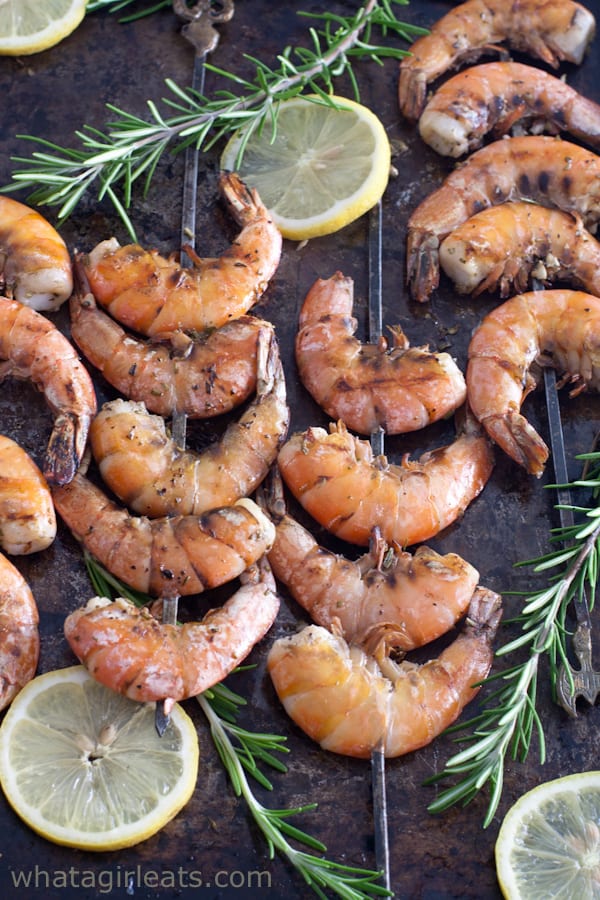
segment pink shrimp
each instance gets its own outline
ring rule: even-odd
[[[39,618],[37,605],[29,586],[21,574],[5,556],[0,553],[0,709],[4,709],[14,698],[24,685],[34,677],[38,663],[40,643],[38,626]]]
[[[471,601],[465,625],[458,637],[437,657],[420,666],[404,661],[399,664],[384,656],[375,659],[326,629],[315,625],[308,626],[296,635],[275,640],[267,659],[267,667],[277,694],[289,716],[311,738],[319,743],[324,750],[359,758],[368,758],[376,747],[381,747],[386,757],[395,757],[412,752],[428,744],[455,721],[467,704],[477,695],[481,681],[489,674],[493,659],[493,641],[501,616],[501,597],[485,588],[477,588]]]
[[[201,693],[220,681],[242,662],[273,624],[279,609],[279,602],[273,577],[265,561],[261,560],[241,575],[242,585],[222,607],[209,610],[202,620],[178,625],[161,624],[145,607],[140,608],[122,598],[112,601],[104,597],[94,597],[66,618],[64,632],[71,649],[96,680],[123,695],[141,702],[164,700],[167,713],[172,703]]]
[[[466,387],[463,375],[449,353],[433,353],[426,347],[411,348],[400,326],[391,327],[392,347],[383,339],[377,344],[363,344],[354,337],[357,323],[352,317],[353,301],[353,280],[338,272],[331,278],[317,280],[307,294],[300,313],[299,330],[296,340],[296,359],[302,382],[313,397],[331,417],[343,420],[348,428],[362,434],[369,434],[381,427],[391,435],[419,429],[453,412],[465,401]]]
[[[425,105],[428,84],[461,62],[470,62],[485,53],[499,49],[492,46],[505,41],[512,49],[527,53],[554,67],[564,60],[579,64],[595,33],[595,18],[582,4],[570,0],[468,0],[457,6],[433,24],[429,34],[419,38],[412,44],[409,55],[400,62],[399,98],[400,108],[405,118],[417,120]]]
[[[56,516],[49,487],[43,475],[33,460],[20,445],[6,436],[0,434],[0,545],[9,555],[26,555],[46,549],[52,544],[56,535]]]
[[[383,540],[405,547],[427,540],[458,519],[486,484],[493,467],[493,455],[490,443],[473,418],[468,417],[458,438],[450,445],[426,453],[416,462],[405,457],[400,465],[390,465],[384,456],[374,457],[369,442],[350,435],[343,423],[331,424],[329,432],[315,427],[293,435],[280,450],[278,464],[284,480],[294,496],[317,521],[341,539],[363,546],[369,544],[374,527],[380,526]]]
[[[473,335],[468,352],[467,385],[469,402],[474,413],[494,440],[517,462],[538,477],[542,474],[549,451],[543,440],[520,412],[522,401],[536,386],[536,380],[529,369],[533,363],[552,365],[564,374],[565,381],[576,383],[575,393],[588,388],[598,390],[600,386],[600,299],[586,293],[569,290],[547,290],[522,294],[510,299],[487,315]]]
[[[474,214],[488,207],[519,199],[531,200],[578,215],[586,227],[593,231],[600,219],[600,157],[574,144],[554,137],[530,135],[499,140],[478,150],[447,177],[441,186],[427,197],[411,215],[408,224],[407,261],[407,278],[414,298],[425,302],[439,282],[439,244],[451,232]]]
[[[506,134],[516,123],[536,131],[540,129],[552,133],[567,132],[596,149],[600,149],[600,105],[580,94],[562,80],[538,68],[514,62],[502,61],[475,66],[457,74],[442,85],[428,102],[419,120],[419,132],[424,141],[440,154],[457,158],[481,146],[484,138],[490,131],[496,138]]]

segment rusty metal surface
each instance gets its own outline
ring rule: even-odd
[[[1,833],[0,885],[7,896],[156,898],[174,896],[299,898],[313,895],[294,870],[278,857],[272,860],[243,803],[234,797],[199,712],[192,701],[185,705],[198,723],[202,762],[197,790],[186,809],[158,835],[133,849],[111,854],[89,854],[54,846],[30,832],[0,798]],[[485,791],[468,806],[433,817],[426,810],[436,791],[422,782],[441,769],[455,747],[444,735],[426,749],[386,763],[392,888],[400,898],[499,898],[493,858],[494,843],[503,814],[522,793],[542,780],[598,766],[594,736],[600,723],[599,708],[585,708],[574,721],[552,702],[545,667],[540,680],[540,705],[548,746],[548,760],[542,768],[534,746],[526,763],[507,762],[505,787],[497,816],[486,830],[481,827],[487,804]],[[103,128],[108,118],[105,101],[144,116],[148,99],[158,100],[167,93],[163,79],[189,84],[194,52],[181,36],[176,18],[166,11],[135,23],[119,24],[115,15],[90,14],[76,32],[58,47],[30,58],[0,59],[3,105],[0,141],[0,184],[11,181],[11,155],[27,156],[33,147],[16,136],[27,132],[68,145],[83,123]],[[274,777],[274,792],[263,797],[266,805],[280,807],[318,801],[318,810],[298,818],[298,823],[326,843],[330,859],[374,868],[370,764],[324,753],[295,727],[281,709],[265,673],[265,656],[273,639],[296,628],[306,617],[285,594],[281,614],[271,633],[251,655],[257,669],[233,677],[230,684],[249,699],[242,723],[289,736],[288,774]],[[414,129],[401,122],[396,106],[397,64],[393,62],[356,68],[363,99],[382,119],[393,143],[398,177],[391,182],[383,200],[384,324],[402,323],[412,342],[450,350],[463,365],[471,330],[496,299],[458,299],[444,281],[429,305],[411,304],[404,288],[405,226],[409,213],[452,166],[423,145]],[[457,551],[480,569],[482,582],[500,592],[526,589],[532,582],[527,570],[514,570],[514,563],[546,551],[550,527],[557,524],[551,493],[545,489],[552,471],[537,482],[499,453],[491,480],[460,521],[429,543],[441,552]],[[340,270],[355,278],[359,326],[366,334],[367,216],[338,234],[300,246],[286,241],[280,267],[256,312],[275,322],[284,355],[293,431],[327,420],[298,382],[292,351],[299,305],[313,280]],[[40,672],[75,662],[61,633],[64,616],[91,596],[79,547],[62,525],[54,546],[42,554],[18,560],[40,606],[42,639]],[[234,20],[223,25],[214,64],[251,75],[245,52],[271,63],[287,44],[305,41],[307,24],[296,11],[320,11],[319,2],[275,4],[262,0],[238,0]],[[132,218],[142,242],[168,253],[178,248],[184,154],[163,158],[147,198],[136,195]],[[5,382],[0,397],[0,427],[40,460],[49,433],[50,419],[41,397],[26,384]],[[215,197],[218,150],[200,159],[197,244],[199,255],[216,256],[236,232]],[[128,236],[110,207],[88,196],[61,230],[71,249],[87,249],[113,234],[124,242]],[[566,447],[576,477],[575,452],[588,450],[600,423],[599,399],[583,396],[563,406]],[[385,441],[391,459],[442,444],[453,437],[452,423],[444,423],[410,436]],[[581,68],[565,67],[571,85],[600,100],[600,58],[597,41]],[[448,10],[448,2],[415,2],[397,12],[406,20],[427,26]],[[547,437],[543,390],[527,400],[529,420]],[[189,445],[198,447],[219,435],[223,422],[192,427]],[[518,597],[506,597],[506,620],[518,612]],[[96,377],[99,402],[115,394]],[[326,8],[348,12],[358,4],[329,3]],[[19,873],[30,877],[30,889],[14,885]],[[206,93],[222,86],[209,72]],[[333,547],[334,543],[316,527],[318,540]],[[67,330],[64,308],[55,318]],[[600,0],[586,4],[599,16]],[[505,624],[502,640],[512,632]]]

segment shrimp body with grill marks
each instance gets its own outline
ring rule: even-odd
[[[54,311],[68,299],[73,289],[73,279],[71,259],[65,242],[49,222],[37,212],[25,205],[2,195],[0,201],[0,284],[5,295],[33,309],[40,311]]]
[[[313,624],[295,635],[275,640],[267,659],[267,668],[278,696],[288,714],[299,727],[325,750],[358,758],[369,758],[373,749],[381,747],[385,757],[398,757],[427,745],[458,718],[464,708],[479,692],[478,683],[488,675],[493,661],[493,641],[501,616],[501,597],[485,588],[477,588],[471,601],[465,624],[460,634],[437,658],[419,666],[404,660],[399,664],[384,656],[375,659],[356,646],[350,646],[338,635]]]
[[[417,462],[405,457],[400,465],[389,464],[385,456],[374,457],[369,442],[350,434],[343,423],[331,424],[329,431],[314,426],[302,433],[296,433],[282,446],[278,458],[278,466],[289,489],[306,510],[324,527],[341,539],[368,547],[374,527],[380,527],[383,540],[404,547],[428,540],[459,518],[487,483],[493,469],[493,453],[490,441],[474,419],[468,417],[461,432],[452,444],[424,453]]]
[[[449,631],[465,613],[478,582],[479,572],[454,552],[442,556],[426,546],[420,546],[413,555],[394,546],[390,548],[381,538],[379,528],[374,529],[368,552],[354,562],[319,545],[309,531],[286,512],[281,482],[274,469],[262,490],[263,500],[276,527],[276,537],[268,557],[274,576],[286,586],[295,600],[307,611],[314,622],[338,633],[349,643],[360,645],[371,654],[380,652],[381,648],[408,651],[426,644]]]
[[[39,615],[36,602],[29,586],[19,571],[4,555],[0,554],[0,709],[4,709],[24,686],[34,677],[38,663],[40,644],[38,625]]]
[[[598,390],[600,386],[600,299],[584,292],[568,290],[546,290],[517,295],[490,312],[474,332],[468,351],[467,384],[469,402],[473,412],[496,443],[517,462],[538,477],[542,474],[548,455],[548,447],[520,411],[523,400],[538,384],[530,369],[534,363],[554,366],[564,377],[565,381],[575,383],[575,394],[587,388]]]
[[[282,245],[282,237],[255,190],[250,191],[234,173],[223,173],[220,179],[220,190],[231,212],[243,229],[228,250],[219,258],[200,258],[189,248],[185,248],[192,258],[193,268],[183,268],[172,258],[166,258],[153,250],[148,251],[137,245],[120,246],[114,238],[101,242],[89,254],[81,256],[79,260],[96,300],[119,322],[143,335],[157,337],[180,330],[193,332],[218,327],[248,312],[263,294],[279,263]]]
[[[230,424],[221,439],[202,452],[180,449],[168,435],[163,418],[149,415],[142,404],[119,400],[105,404],[92,423],[90,431],[91,447],[104,481],[129,508],[151,517],[176,514],[197,515],[219,506],[226,506],[251,494],[267,474],[287,433],[289,419],[284,376],[275,336],[272,331],[259,343],[258,384],[256,397],[237,422]]]
[[[470,293],[477,295],[484,291],[498,291],[503,298],[512,293],[520,293],[526,290],[532,277],[545,284],[558,280],[569,281],[575,286],[595,295],[600,295],[600,242],[591,235],[576,216],[530,202],[514,201],[491,207],[476,214],[459,226],[444,239],[439,250],[440,265],[460,293]]]
[[[177,516],[152,519],[132,516],[107,498],[105,494],[81,473],[77,473],[71,484],[53,489],[53,497],[56,509],[73,534],[94,557],[115,576],[136,590],[158,597],[191,595],[224,584],[237,577],[271,548],[275,534],[275,527],[252,500],[244,498],[230,506],[210,510],[199,516]]]
[[[257,345],[261,333],[273,331],[271,323],[252,316],[242,316],[215,330],[205,332],[183,340],[181,333],[172,335],[161,343],[141,340],[130,334],[98,307],[92,293],[84,295],[73,294],[70,301],[71,336],[87,360],[100,371],[104,378],[123,395],[131,400],[143,402],[149,411],[167,417],[178,411],[192,418],[209,418],[229,412],[245,401],[256,388]]]
[[[392,347],[383,339],[377,344],[363,344],[353,336],[358,323],[352,318],[353,300],[353,280],[337,272],[333,277],[316,281],[307,294],[301,310],[295,348],[297,365],[302,382],[313,397],[333,419],[342,419],[347,427],[361,434],[369,434],[380,428],[392,435],[419,429],[450,414],[465,401],[466,387],[463,375],[449,353],[433,353],[426,347],[411,348],[399,325],[391,329]]]
[[[0,381],[9,376],[30,381],[41,391],[54,416],[54,424],[45,455],[43,474],[51,484],[64,484],[71,480],[78,468],[86,445],[89,424],[97,409],[94,385],[68,339],[46,317],[16,301],[0,297]]]
[[[50,546],[56,535],[56,517],[51,495],[47,482],[35,462],[20,445],[6,436],[0,434],[0,545],[5,552],[11,555],[26,555],[43,550]]]
[[[501,61],[474,66],[457,74],[442,85],[428,102],[419,120],[419,132],[423,140],[439,153],[446,156],[459,157],[478,148],[487,134],[491,133],[496,137],[506,134],[516,124],[553,133],[567,132],[596,150],[600,149],[600,105],[580,94],[562,80],[538,68],[514,62]]]
[[[400,62],[399,101],[401,111],[406,118],[416,121],[425,107],[428,84],[462,62],[472,62],[483,54],[500,50],[495,44],[506,43],[511,49],[526,53],[555,68],[562,60],[580,64],[585,52],[595,33],[595,18],[583,5],[572,0],[467,0],[451,10],[431,26],[430,33],[417,39],[410,48],[410,54]]]
[[[276,618],[280,603],[272,575],[264,559],[241,574],[242,585],[222,607],[209,610],[202,620],[173,625],[160,623],[146,608],[140,608],[120,597],[113,601],[103,597],[95,597],[67,617],[64,627],[65,635],[73,651],[95,679],[115,691],[139,702],[166,701],[164,709],[169,710],[174,702],[198,695],[220,681],[241,663],[267,632]]]
[[[594,231],[600,219],[600,156],[570,142],[549,136],[530,135],[501,139],[478,150],[446,177],[441,186],[430,194],[411,214],[408,224],[407,259],[407,276],[413,298],[425,302],[439,282],[439,245],[444,238],[473,215],[487,208],[513,200],[530,200],[577,215],[589,230]]]

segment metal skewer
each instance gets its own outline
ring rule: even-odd
[[[382,745],[371,751],[371,762],[374,828],[376,868],[382,873],[383,886],[390,891],[390,869],[387,806],[385,774],[385,758]],[[369,215],[368,257],[369,255],[368,319],[369,341],[373,343],[381,338],[383,330],[382,301],[382,205],[380,200]],[[381,455],[384,451],[384,430],[380,427],[370,434],[370,444],[375,455]]]
[[[195,50],[192,78],[192,89],[200,94],[204,94],[205,74],[205,62],[208,54],[216,48],[219,40],[219,32],[214,28],[214,24],[230,21],[234,13],[233,0],[201,0],[190,6],[183,0],[173,0],[173,9],[176,15],[185,20],[181,32],[191,43]],[[180,262],[182,268],[190,268],[194,263],[185,250],[186,245],[194,250],[197,211],[198,149],[192,144],[186,148],[185,154],[180,244],[182,248]],[[183,450],[186,444],[187,418],[186,413],[176,409],[172,413],[171,427],[172,439]],[[162,620],[164,624],[176,625],[179,595],[163,595]],[[157,702],[155,713],[155,726],[159,736],[163,735],[170,721],[163,702]]]

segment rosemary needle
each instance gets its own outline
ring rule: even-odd
[[[259,128],[267,120],[275,123],[279,103],[308,89],[326,99],[333,93],[333,80],[344,74],[349,76],[357,101],[359,90],[353,67],[356,60],[368,60],[381,64],[386,57],[401,58],[406,51],[375,40],[376,28],[384,40],[390,35],[408,40],[426,30],[398,21],[393,10],[393,5],[406,5],[409,0],[367,0],[352,16],[300,13],[319,21],[321,28],[309,28],[310,47],[284,48],[278,59],[279,67],[271,68],[254,57],[244,57],[256,67],[253,79],[249,80],[207,63],[204,67],[227,81],[235,90],[220,89],[211,100],[191,88],[184,89],[168,78],[165,83],[171,95],[161,101],[174,115],[165,115],[154,100],[147,101],[149,120],[143,119],[111,104],[106,107],[115,118],[107,123],[104,131],[84,125],[75,134],[79,141],[79,148],[66,148],[40,137],[19,135],[24,140],[36,142],[40,148],[29,157],[13,157],[13,162],[21,165],[13,171],[13,181],[2,188],[3,192],[29,188],[28,203],[58,207],[58,223],[63,222],[72,212],[89,189],[95,184],[98,200],[107,199],[112,203],[132,239],[136,240],[135,230],[129,214],[134,184],[140,181],[144,195],[148,192],[158,163],[167,149],[177,153],[189,146],[206,153],[220,139],[234,132],[241,126]],[[90,7],[97,10],[102,4],[97,0]]]
[[[250,813],[266,840],[270,859],[274,857],[276,851],[287,859],[319,897],[326,898],[325,890],[347,900],[366,900],[371,897],[391,896],[391,892],[380,884],[381,872],[342,864],[295,848],[289,843],[289,838],[314,851],[324,853],[327,849],[322,843],[288,821],[292,816],[315,809],[318,804],[312,803],[297,808],[273,809],[265,807],[253,794],[246,772],[266,790],[272,790],[272,784],[260,767],[261,763],[280,773],[287,772],[286,767],[274,753],[288,753],[285,737],[274,734],[250,732],[236,724],[236,715],[240,707],[246,705],[245,699],[221,682],[196,698],[208,722],[213,742],[230,780],[235,794],[244,798]],[[130,589],[111,574],[85,550],[84,561],[94,590],[101,596],[123,596],[140,606],[150,602],[151,598]]]

